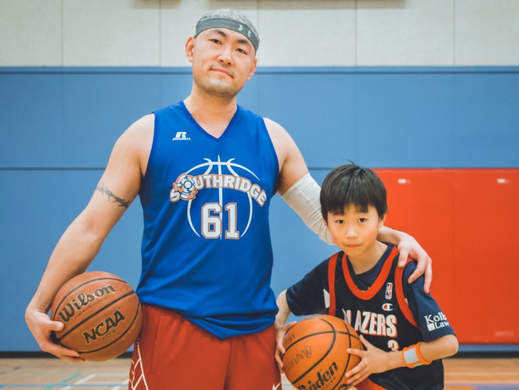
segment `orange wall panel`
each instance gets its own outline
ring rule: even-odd
[[[454,265],[453,258],[454,236],[454,222],[453,218],[454,206],[454,188],[452,176],[448,170],[378,169],[377,172],[385,184],[388,194],[388,216],[385,224],[392,228],[409,233],[417,239],[433,260],[433,267],[434,277],[431,292],[454,327],[456,314],[454,310]]]
[[[461,342],[467,344],[519,344],[519,290],[517,279],[519,272],[519,245],[515,244],[519,231],[519,169],[376,169],[388,189],[389,212],[386,225],[412,234],[427,251],[433,260],[434,275],[432,293],[449,319]]]
[[[519,266],[518,226],[519,220],[519,170],[505,169],[467,170],[454,172],[456,187],[455,222],[456,244],[454,248],[456,283],[455,311],[463,319],[463,341],[469,343],[519,343],[519,288],[518,284]]]

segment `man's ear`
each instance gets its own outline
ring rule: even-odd
[[[185,45],[185,53],[187,58],[189,62],[193,62],[193,57],[195,42],[195,38],[193,37],[189,37]]]
[[[249,72],[247,79],[247,81],[251,79],[255,73],[257,65],[257,58],[254,58],[254,61]]]

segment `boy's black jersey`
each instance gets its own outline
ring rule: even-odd
[[[416,267],[409,259],[405,271],[397,266],[399,253],[395,247],[388,245],[388,249],[376,265],[365,273],[356,276],[343,252],[337,253],[316,267],[300,281],[287,290],[287,302],[292,312],[296,315],[323,314],[333,315],[347,321],[373,345],[385,351],[397,351],[421,341],[429,341],[454,332],[435,301],[429,294],[423,293],[423,277],[411,285],[407,283],[408,277]],[[404,367],[377,374],[370,375],[369,380],[384,388],[393,390],[427,390],[444,389],[444,375],[442,361],[437,360],[428,365],[411,369]]]

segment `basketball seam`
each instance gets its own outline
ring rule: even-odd
[[[131,323],[121,336],[120,335],[117,339],[106,345],[101,348],[99,348],[95,350],[83,352],[81,351],[77,351],[82,354],[86,354],[100,351],[108,347],[122,338],[127,333],[131,330],[137,318],[140,311],[141,307],[140,303],[139,303],[137,311]]]
[[[305,336],[293,341],[291,345],[287,348],[286,347],[286,351],[290,350],[291,347],[298,342],[307,338],[312,337],[316,335],[329,334],[340,334],[347,335],[358,340],[360,340],[358,338],[354,337],[351,333],[347,332],[331,330],[332,331],[325,331],[313,333],[310,335]]]
[[[110,305],[104,307],[92,314],[88,317],[84,319],[79,323],[77,324],[67,332],[60,337],[57,337],[58,341],[60,342],[74,330],[89,320],[96,315],[107,309],[108,309],[114,304],[136,293],[132,291],[112,302],[111,301]]]
[[[333,347],[337,339],[337,334],[339,334],[347,336],[349,340],[349,345],[351,348],[352,344],[351,339],[356,339],[360,342],[360,337],[356,337],[352,334],[350,329],[351,325],[344,323],[345,329],[344,331],[337,331],[333,324],[329,322],[322,318],[314,318],[314,319],[322,321],[326,323],[331,326],[332,330],[316,332],[293,341],[290,346],[286,349],[285,353],[293,346],[301,341],[311,337],[326,334],[333,334],[334,336],[331,344],[328,350],[321,358],[320,360],[315,363],[296,379],[292,382],[294,385],[304,378],[310,372],[316,368],[329,354]],[[350,363],[351,359],[351,354],[347,354],[347,358],[346,363],[342,372],[340,379],[330,390],[333,390],[337,388],[337,386],[341,385],[343,378],[346,373]]]
[[[298,382],[323,361],[328,355],[332,349],[335,343],[336,339],[336,334],[334,326],[329,322],[321,318],[315,318],[328,324],[333,330],[334,331],[324,332],[322,333],[333,333],[333,338],[330,346],[326,352],[315,364],[305,371],[305,372],[292,382],[294,384]],[[300,338],[302,339],[297,340],[297,343],[298,342],[305,338]]]
[[[350,354],[345,351],[343,352],[346,352],[347,356],[346,364],[344,365],[344,369],[342,373],[341,378],[338,382],[331,390],[333,390],[338,387],[337,386],[341,385],[342,379],[345,375],[349,366],[349,365],[351,358],[351,354]],[[346,332],[339,332],[342,334],[347,334],[349,337],[349,345],[351,348],[352,343],[351,342],[352,334],[351,334],[349,326],[345,324]],[[351,385],[345,385],[349,386],[347,388],[351,387]]]
[[[90,283],[102,280],[113,280],[121,282],[127,285],[129,284],[124,281],[125,280],[108,277],[104,277],[106,278],[98,278],[90,280],[87,281],[77,286],[66,294],[62,299],[57,306],[55,311],[52,315],[52,320],[54,321],[56,317],[57,313],[61,310],[58,310],[61,306],[64,301],[75,291],[81,287],[82,287]]]

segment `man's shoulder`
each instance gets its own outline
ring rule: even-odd
[[[278,123],[269,118],[264,117],[262,118],[268,131],[271,135],[288,135],[287,131]]]
[[[181,111],[188,110],[185,108],[185,104],[183,100],[181,100],[174,103],[170,104],[169,105],[160,107],[156,109],[152,112],[152,115],[157,114],[159,115],[163,113],[167,113],[173,110],[183,110]]]
[[[155,117],[156,116],[152,113],[143,116],[132,123],[132,125],[127,129],[123,135],[125,135],[129,138],[134,139],[138,139],[142,140],[142,138],[146,138],[153,135]]]
[[[154,114],[148,114],[138,119],[129,126],[118,139],[114,148],[114,150],[118,150],[123,151],[125,154],[137,156],[141,161],[141,165],[145,160],[146,162],[150,152],[153,139],[154,127]]]

